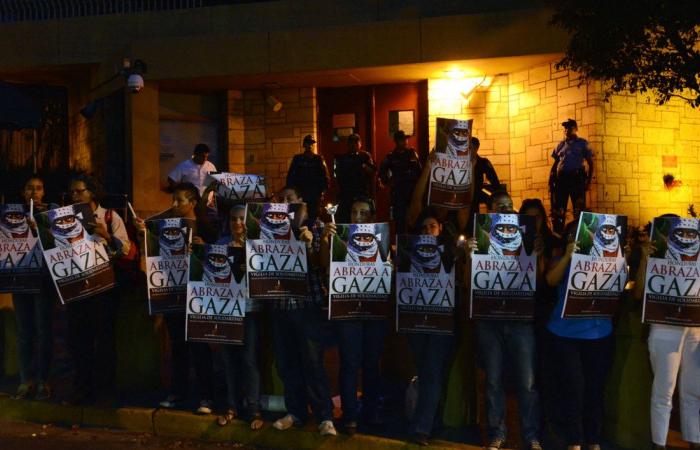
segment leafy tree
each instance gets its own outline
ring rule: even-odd
[[[570,38],[564,57],[557,66],[581,73],[583,82],[590,80],[603,80],[607,97],[616,92],[651,93],[658,104],[664,104],[674,97],[681,98],[693,107],[700,107],[700,0],[546,0],[555,11],[550,23],[569,32]]]

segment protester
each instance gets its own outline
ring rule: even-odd
[[[12,294],[13,305],[15,313],[18,348],[18,357],[20,381],[16,394],[16,399],[25,399],[33,396],[37,400],[46,400],[52,396],[53,391],[49,381],[50,368],[53,352],[53,312],[55,299],[54,290],[49,274],[44,269],[41,279],[41,291],[35,294],[17,293]],[[37,176],[32,176],[27,180],[21,193],[24,205],[28,209],[31,201],[33,201],[34,213],[40,213],[58,207],[58,205],[44,203],[45,187],[43,179]],[[33,218],[29,218],[27,226],[31,228],[36,228]],[[36,355],[34,351],[35,341],[37,346]],[[35,365],[31,364],[35,358]]]
[[[207,175],[211,172],[217,172],[215,165],[208,160],[210,152],[208,145],[201,143],[195,146],[192,157],[181,162],[168,175],[168,186],[169,192],[173,192],[175,186],[181,183],[191,183],[197,187],[201,196],[207,186]]]
[[[264,424],[260,409],[260,373],[258,360],[261,314],[261,308],[259,303],[250,299],[246,299],[243,346],[237,345],[221,345],[220,348],[225,370],[227,395],[227,412],[218,418],[219,425],[224,426],[230,423],[239,416],[241,403],[239,399],[239,391],[243,393],[243,402],[246,407],[251,429],[260,430]],[[229,211],[229,226],[230,234],[219,239],[218,244],[227,245],[238,249],[245,254],[246,229],[245,224],[245,205],[234,205]],[[246,267],[244,262],[241,267],[234,269],[236,279],[240,276],[245,276]]]
[[[648,340],[649,355],[654,376],[651,390],[650,409],[652,448],[665,450],[673,402],[673,398],[677,380],[679,384],[679,399],[682,437],[692,449],[700,449],[700,328],[658,324],[651,324]],[[635,283],[634,295],[637,300],[642,299],[646,282],[646,267],[649,257],[656,250],[650,241],[646,241],[641,244],[642,255]],[[674,214],[665,214],[660,217],[676,218],[679,224],[684,220]],[[669,243],[669,258],[674,259],[673,244]],[[693,227],[697,231],[697,222]]]
[[[328,171],[323,157],[313,152],[313,147],[316,142],[311,135],[306,135],[303,140],[304,153],[295,155],[291,163],[287,174],[286,181],[287,186],[293,186],[297,187],[307,206],[309,219],[315,219],[319,212],[319,205],[323,195],[328,190],[329,182]]]
[[[406,229],[406,216],[408,209],[408,201],[411,197],[416,183],[422,171],[422,166],[414,149],[407,146],[407,137],[404,131],[400,130],[394,133],[395,148],[381,162],[379,170],[379,178],[382,184],[391,188],[391,218],[395,224],[396,233],[404,233]]]
[[[350,135],[347,139],[348,149],[347,153],[337,156],[334,161],[334,176],[338,184],[338,191],[337,200],[339,205],[336,217],[339,222],[345,223],[349,222],[352,204],[354,199],[361,196],[372,196],[373,192],[373,186],[376,167],[370,154],[362,149],[361,139],[359,135],[355,133]]]
[[[116,317],[119,306],[119,293],[116,288],[84,299],[70,303],[66,307],[68,326],[67,342],[75,365],[75,374],[73,395],[70,402],[76,404],[89,403],[96,399],[108,403],[114,400],[117,356],[116,347]],[[84,174],[79,174],[70,180],[70,195],[73,203],[88,203],[94,215],[95,223],[86,225],[95,229],[90,233],[104,239],[112,260],[127,255],[131,244],[122,218],[114,211],[103,208],[100,204],[103,194],[103,187],[94,177]],[[111,222],[107,223],[107,216],[111,216]]]
[[[571,118],[561,124],[565,130],[565,139],[559,143],[552,153],[554,161],[550,173],[550,192],[553,198],[553,218],[555,231],[559,233],[563,230],[567,206],[570,197],[573,209],[574,219],[578,220],[579,214],[585,207],[585,193],[589,186],[593,175],[593,154],[587,140],[577,137],[577,122]],[[589,169],[585,170],[583,165],[585,159]]]
[[[322,282],[322,271],[319,264],[320,236],[323,226],[322,221],[307,219],[300,229],[299,239],[306,243],[308,255],[308,269],[309,297],[303,300],[289,299],[281,299],[275,302],[272,314],[272,321],[277,369],[284,386],[285,405],[288,414],[272,423],[277,430],[286,430],[294,426],[300,426],[308,419],[308,404],[319,423],[319,431],[321,435],[337,435],[332,419],[333,409],[327,377],[323,363],[323,352],[322,331],[325,318],[321,309],[326,297]],[[303,199],[295,187],[285,187],[277,195],[279,201],[286,203],[302,203]]]
[[[564,238],[567,244],[562,257],[553,257],[546,275],[546,281],[548,285],[556,288],[557,303],[548,323],[550,357],[556,362],[558,383],[559,412],[566,427],[566,439],[569,450],[578,450],[587,445],[589,450],[599,450],[601,444],[604,413],[604,389],[606,379],[612,365],[614,350],[614,340],[612,319],[606,318],[562,318],[572,257],[578,246],[576,239],[577,222],[571,222],[565,228]]]
[[[357,380],[361,368],[362,371],[362,418],[366,425],[381,425],[383,421],[379,413],[380,370],[379,365],[383,350],[384,340],[387,330],[387,320],[339,320],[334,323],[337,334],[340,358],[340,369],[339,386],[345,432],[351,435],[356,434],[358,423]],[[351,203],[351,224],[367,224],[374,223],[376,215],[375,203],[370,199],[361,197]],[[330,241],[337,231],[335,223],[326,223],[322,237],[322,261],[327,267],[330,263]]]
[[[540,421],[539,400],[535,382],[535,337],[533,324],[529,321],[478,319],[476,325],[477,347],[483,369],[486,375],[486,382],[487,450],[498,450],[505,444],[507,431],[505,423],[506,413],[506,399],[503,378],[506,366],[510,367],[514,372],[519,408],[521,433],[527,449],[541,449],[539,438],[539,425]],[[499,191],[492,194],[488,203],[489,213],[514,214],[512,199],[505,191]],[[471,239],[468,244],[471,251],[476,250],[476,239]]]

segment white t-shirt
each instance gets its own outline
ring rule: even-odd
[[[217,170],[214,164],[209,161],[205,161],[202,165],[195,164],[191,158],[178,164],[172,172],[167,176],[176,183],[187,182],[191,183],[198,187],[201,195],[206,187],[206,177],[209,172],[216,172]]]

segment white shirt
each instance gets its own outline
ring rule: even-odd
[[[192,159],[188,159],[178,164],[172,172],[167,176],[176,183],[187,182],[194,184],[202,194],[206,187],[206,179],[209,172],[216,172],[217,170],[214,164],[207,160],[202,165],[196,164]]]

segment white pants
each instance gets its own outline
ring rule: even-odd
[[[651,397],[651,430],[653,443],[664,446],[666,443],[672,406],[672,398],[680,371],[679,390],[682,439],[689,442],[700,443],[700,328],[679,327],[662,325],[652,325],[648,341],[652,369],[654,373]]]

